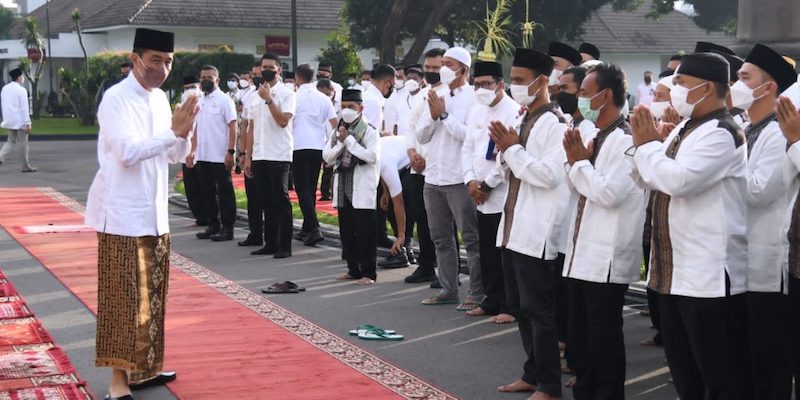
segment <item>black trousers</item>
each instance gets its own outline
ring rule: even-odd
[[[509,313],[505,290],[505,286],[502,262],[501,250],[496,245],[497,232],[502,215],[502,213],[494,214],[484,214],[478,211],[477,216],[479,239],[479,245],[481,265],[481,273],[483,289],[486,296],[480,307],[489,314],[494,315],[501,313]]]
[[[800,280],[790,275],[788,284],[789,286],[789,296],[788,300],[790,331],[790,341],[789,345],[791,358],[791,371],[794,378],[794,391],[795,399],[800,399],[800,344],[797,339],[800,338]]]
[[[375,280],[377,279],[376,268],[377,249],[375,233],[375,210],[369,209],[354,209],[350,203],[338,209],[341,240],[348,267],[348,274],[352,277],[358,279],[365,277]]]
[[[558,253],[557,258],[553,261],[554,269],[555,297],[556,317],[559,341],[566,343],[568,336],[568,290],[566,282],[568,280],[562,276],[565,259],[565,254],[561,253]]]
[[[295,191],[297,195],[299,204],[304,218],[302,227],[302,231],[306,233],[311,233],[319,230],[319,224],[316,213],[316,193],[322,160],[322,150],[316,150],[306,149],[294,151],[293,156],[293,161],[291,165]]]
[[[248,237],[253,240],[258,240],[263,236],[264,222],[264,211],[261,197],[260,197],[256,179],[244,176],[244,181],[247,200],[248,201],[247,205],[249,234]]]
[[[291,246],[293,223],[292,210],[288,192],[288,178],[290,166],[290,162],[270,161],[263,161],[259,160],[252,163],[256,183],[265,217],[264,238],[265,246],[278,252],[291,252]]]
[[[393,207],[390,200],[390,205],[385,212],[379,205],[376,209],[376,239],[383,242],[390,241],[386,227],[387,219],[395,233],[397,232],[396,225],[396,221],[393,214]],[[380,205],[380,198],[382,197],[384,190],[383,185],[379,185],[376,193],[377,197],[377,204]]]
[[[553,263],[504,249],[502,263],[505,269],[505,279],[507,300],[510,308],[519,310],[517,317],[519,329],[527,359],[524,365],[523,382],[538,386],[538,390],[554,397],[561,397],[560,360],[554,298],[555,287],[553,269]]]
[[[416,230],[420,251],[418,259],[418,269],[429,272],[430,276],[435,273],[436,261],[436,251],[430,233],[424,199],[424,192],[425,176],[418,174],[409,174],[405,177],[408,181],[409,191],[409,200],[406,204],[406,211],[416,225]],[[408,229],[411,233],[414,229]],[[406,191],[404,184],[404,192]]]
[[[749,377],[749,358],[747,349],[744,295],[740,295],[717,298],[696,298],[659,294],[659,304],[661,315],[661,323],[665,354],[675,387],[681,400],[721,400],[754,399]]]
[[[659,296],[655,290],[648,288],[646,290],[647,293],[648,307],[650,314],[651,323],[656,332],[653,338],[654,343],[658,345],[662,345],[663,341],[661,333],[661,324],[659,306],[658,302]],[[651,245],[648,243],[643,245],[644,262],[645,270],[645,275],[647,275],[649,271]]]
[[[333,176],[334,178],[333,170],[333,166],[327,167],[326,165],[323,169],[320,187],[320,192],[323,197],[332,197],[333,183]]]
[[[575,279],[566,279],[568,291],[569,316],[568,327],[568,342],[572,363],[577,379],[572,393],[576,400],[620,400],[625,398],[624,387],[625,383],[626,361],[623,328],[622,308],[628,285],[622,284],[588,282]]]
[[[208,211],[209,223],[210,227],[220,227],[220,221],[223,228],[232,229],[235,220],[236,210],[235,196],[232,181],[231,173],[225,167],[224,163],[216,163],[200,161],[196,163],[201,184],[204,202],[205,206]]]
[[[755,398],[767,400],[791,400],[792,384],[792,377],[790,365],[791,355],[787,350],[789,346],[789,322],[786,316],[789,312],[789,297],[781,293],[765,293],[747,292],[746,296],[747,318],[752,379]]]
[[[198,168],[188,168],[186,164],[182,164],[182,169],[184,186],[186,193],[187,201],[191,212],[193,216],[198,223],[209,223],[209,218],[206,208],[199,176]]]

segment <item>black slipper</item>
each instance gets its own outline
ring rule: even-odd
[[[104,398],[104,400],[133,400],[135,399],[131,396],[133,395],[127,395],[120,397],[115,398],[110,395],[106,395]]]
[[[300,287],[295,283],[288,281],[281,283],[275,283],[264,289],[261,289],[262,292],[268,294],[280,294],[297,293],[307,290],[302,287]]]
[[[129,384],[129,388],[132,390],[137,390],[149,387],[158,386],[164,385],[175,380],[176,380],[177,376],[176,372],[168,371],[159,373],[156,377],[142,382],[137,383]],[[122,398],[119,400],[134,400],[132,399],[126,399]]]

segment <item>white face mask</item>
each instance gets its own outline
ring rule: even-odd
[[[731,93],[731,99],[733,107],[745,110],[749,109],[752,106],[753,102],[763,97],[766,93],[765,93],[758,97],[754,97],[754,91],[766,85],[768,83],[765,83],[753,89],[749,88],[743,81],[738,81],[730,87]]]
[[[406,80],[404,86],[407,90],[407,91],[411,93],[416,92],[419,88],[419,83],[414,80],[410,79]]]
[[[237,88],[238,84],[238,82],[234,80],[229,80],[228,82],[227,80],[227,85],[230,90],[233,90]]]
[[[666,109],[670,107],[670,101],[663,101],[661,102],[652,102],[650,108],[652,115],[658,120],[662,119]]]
[[[554,69],[551,73],[549,77],[548,86],[555,86],[559,84],[559,78],[563,75],[563,71]]]
[[[488,89],[484,88],[481,88],[474,91],[478,101],[482,104],[486,106],[490,106],[494,102],[497,97],[497,93],[493,90]]]
[[[348,124],[351,124],[359,118],[360,114],[359,112],[348,108],[345,108],[341,110],[341,117],[344,122]]]
[[[367,80],[362,80],[361,84],[365,90],[369,88],[372,84],[371,85],[371,81]]]
[[[244,89],[245,88],[249,87],[250,83],[250,82],[246,80],[243,80],[239,82],[240,87]]]
[[[293,83],[284,83],[285,87],[291,91],[295,91],[295,84]]]
[[[448,85],[454,81],[457,77],[457,73],[448,67],[442,67],[440,71],[440,78],[442,83],[446,85]]]
[[[695,89],[707,84],[704,82],[692,88],[687,88],[679,84],[674,86],[671,91],[671,97],[673,106],[681,117],[690,118],[696,105],[705,100],[706,96],[703,97],[693,104],[689,104],[687,99],[690,92]]]
[[[519,104],[526,107],[534,102],[541,88],[541,85],[533,95],[528,95],[529,87],[535,83],[538,79],[528,85],[517,85],[511,84],[510,89],[512,98]]]
[[[347,83],[349,87],[355,85],[355,80],[353,79],[349,79],[348,78]]]
[[[396,79],[395,84],[395,90],[400,90],[404,88],[406,80]]]

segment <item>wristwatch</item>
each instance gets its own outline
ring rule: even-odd
[[[233,155],[235,154],[235,150],[233,149],[229,149],[227,150],[228,154]]]
[[[271,99],[267,99],[269,100],[265,100],[265,104],[267,105],[271,105],[273,102],[273,100]]]
[[[440,115],[439,120],[442,121],[446,120],[449,116],[449,113],[445,112],[442,112]]]

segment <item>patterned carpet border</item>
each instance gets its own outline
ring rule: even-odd
[[[341,338],[320,326],[292,312],[256,293],[210,270],[179,254],[171,252],[170,264],[187,274],[268,320],[280,326],[329,355],[407,399],[432,400],[455,400],[455,397],[427,383],[418,377],[393,365],[373,354]],[[73,199],[49,187],[42,187],[37,189],[77,213],[83,214],[84,206]]]

